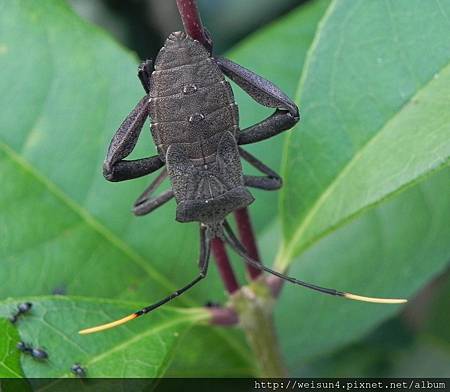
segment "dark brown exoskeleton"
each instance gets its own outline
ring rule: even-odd
[[[300,120],[297,105],[274,84],[233,62],[224,58],[214,56],[200,43],[181,32],[175,32],[169,36],[156,58],[153,70],[151,61],[147,60],[139,68],[138,75],[147,94],[124,121],[112,139],[104,165],[104,177],[110,181],[122,181],[144,176],[164,167],[161,173],[137,200],[134,206],[134,214],[139,215],[148,214],[174,197],[177,203],[176,220],[180,222],[200,222],[200,275],[187,285],[158,302],[115,322],[81,331],[81,333],[91,333],[116,326],[151,311],[185,292],[207,275],[211,239],[217,236],[225,241],[242,256],[247,263],[300,285],[333,295],[346,296],[346,293],[309,284],[283,275],[251,259],[225,219],[228,214],[252,203],[254,199],[247,188],[251,187],[266,190],[275,190],[281,188],[282,180],[277,174],[239,146],[269,138],[293,127]],[[230,84],[225,79],[226,75],[257,102],[276,111],[260,123],[240,131],[238,110]],[[136,160],[124,160],[134,148],[146,118],[150,118],[152,135],[159,155]],[[265,175],[249,176],[242,173],[241,157]],[[155,197],[151,195],[168,175],[171,182],[172,188]]]

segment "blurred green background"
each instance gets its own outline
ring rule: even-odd
[[[127,1],[115,0],[68,0],[74,9],[83,17],[101,26],[107,30],[123,44],[136,52],[140,58],[153,58],[170,32],[182,30],[182,25],[178,12],[175,1],[151,0],[131,0]],[[253,31],[306,2],[306,0],[248,0],[244,1],[236,0],[199,0],[198,4],[202,17],[203,22],[214,38],[216,52],[222,53]]]
[[[406,307],[399,315],[390,319],[377,328],[364,339],[328,356],[322,356],[307,364],[304,369],[299,369],[297,374],[303,376],[343,377],[347,376],[372,377],[434,377],[450,377],[450,268],[421,291]],[[174,1],[152,0],[130,0],[126,2],[119,0],[70,0],[71,5],[79,15],[109,31],[123,45],[136,52],[141,59],[154,57],[170,32],[182,29],[180,18]],[[304,0],[199,0],[199,6],[204,24],[214,38],[215,52],[224,53],[249,34],[308,1]]]
[[[0,319],[12,342],[20,338],[46,347],[56,359],[45,365],[18,353],[13,343],[6,351],[27,377],[71,376],[70,367],[74,360],[87,364],[92,377],[130,376],[245,376],[257,374],[242,331],[200,325],[190,330],[189,311],[211,300],[222,304],[228,299],[214,265],[207,280],[173,304],[124,328],[85,338],[76,333],[82,327],[119,317],[148,301],[159,299],[173,286],[180,286],[195,270],[198,242],[197,227],[175,223],[173,202],[143,220],[131,216],[130,205],[148,183],[148,178],[116,184],[107,183],[101,175],[101,163],[114,130],[143,93],[135,74],[137,59],[154,58],[169,32],[182,29],[174,0],[68,0],[73,10],[90,24],[82,23],[62,1],[0,0],[0,88],[11,93],[0,97],[1,168],[3,191],[0,196],[0,273],[2,298]],[[402,308],[344,302],[294,287],[286,287],[274,312],[283,353],[292,376],[337,377],[450,377],[450,293],[449,240],[445,220],[450,211],[445,202],[449,189],[443,187],[449,177],[449,168],[373,206],[356,218],[315,239],[315,246],[303,250],[292,265],[291,274],[315,282],[368,295],[415,295]],[[309,96],[300,100],[303,120],[291,139],[290,178],[282,192],[253,192],[257,201],[250,207],[264,261],[272,265],[281,240],[280,219],[290,214],[278,209],[277,199],[286,189],[296,213],[315,197],[313,186],[326,184],[330,171],[364,144],[370,126],[383,125],[408,105],[425,82],[438,80],[437,70],[445,67],[420,54],[432,48],[446,62],[446,24],[435,3],[415,2],[416,7],[408,8],[410,1],[373,2],[375,13],[362,1],[334,1],[333,17],[312,53],[321,58],[309,70],[305,91]],[[299,82],[307,51],[329,1],[259,0],[200,0],[199,4],[203,21],[214,39],[216,52],[229,54],[234,60],[275,82],[290,96],[298,100]],[[278,171],[287,133],[248,148]],[[234,87],[242,128],[254,123],[269,113]],[[397,7],[391,14],[398,18],[402,41],[384,45],[388,23],[383,5]],[[5,320],[23,299],[34,302],[33,312],[15,328]],[[374,103],[358,92],[371,83],[380,89],[375,91],[380,110],[364,111],[364,105]],[[150,138],[142,137],[132,157],[146,156],[153,148]],[[345,108],[355,103],[338,122],[332,115],[332,97]],[[334,70],[330,58],[342,44],[344,48]],[[311,169],[307,154],[323,161],[325,165]],[[344,191],[340,195],[350,207],[354,199]],[[235,258],[235,267],[243,280],[243,264]],[[374,161],[372,173],[389,165]],[[440,25],[419,22],[440,17]],[[415,66],[412,76],[401,67]],[[118,48],[110,35],[128,50]],[[400,49],[419,54],[408,57]],[[357,14],[347,26],[342,22]],[[352,134],[343,131],[350,124]],[[291,221],[302,222],[295,214]],[[347,34],[339,44],[339,34]]]

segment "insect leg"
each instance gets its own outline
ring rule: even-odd
[[[260,189],[265,190],[275,190],[279,189],[282,185],[282,180],[280,176],[274,171],[267,166],[255,157],[240,147],[239,148],[239,152],[242,158],[243,158],[262,173],[266,174],[266,176],[254,176],[244,175],[244,182],[246,186]]]
[[[228,59],[216,56],[215,61],[225,75],[231,79],[253,98],[257,102],[266,107],[282,109],[289,112],[292,117],[298,117],[298,109],[295,103],[273,83],[236,63]]]
[[[147,94],[149,93],[150,87],[150,83],[151,75],[153,71],[153,61],[149,59],[147,59],[140,64],[138,68],[138,76]]]
[[[241,131],[238,137],[238,144],[247,144],[254,143],[269,138],[293,127],[299,120],[299,114],[297,105],[284,93],[274,84],[249,70],[225,58],[216,57],[215,60],[222,72],[237,84],[257,102],[264,106],[277,109],[271,116],[257,124]]]
[[[173,198],[174,194],[172,189],[170,189],[165,191],[159,195],[155,197],[148,198],[148,199],[133,207],[133,213],[138,216],[142,216],[148,214],[154,210],[158,208]]]
[[[385,298],[367,297],[353,294],[319,286],[296,279],[271,269],[252,259],[247,253],[245,249],[233,232],[227,221],[224,221],[223,225],[225,229],[224,238],[227,243],[243,258],[246,263],[259,269],[265,271],[282,279],[301,286],[326,294],[336,296],[343,297],[348,299],[366,302],[392,304],[398,304],[407,302],[407,299],[395,299]]]
[[[135,202],[134,205],[135,207],[147,201],[148,200],[150,195],[161,185],[163,181],[167,178],[168,174],[166,167],[164,167],[161,172],[152,182],[138,198]]]
[[[292,117],[290,113],[284,110],[277,109],[271,116],[256,124],[242,130],[238,133],[237,140],[239,145],[242,145],[254,143],[270,138],[290,129],[298,122],[298,118]]]
[[[166,203],[168,201],[173,198],[174,194],[172,189],[167,190],[161,194],[155,197],[151,197],[151,195],[161,184],[167,177],[168,173],[165,167],[158,176],[148,187],[136,201],[134,205],[133,211],[135,215],[141,216],[147,214]]]
[[[188,284],[161,300],[138,311],[130,315],[116,321],[98,326],[79,331],[80,334],[88,334],[112,328],[125,323],[150,312],[170,301],[187,291],[204,278],[206,277],[209,263],[210,253],[210,239],[206,234],[206,227],[200,224],[200,251],[199,264],[200,272],[198,276]]]
[[[164,162],[160,159],[158,155],[151,157],[128,161],[123,159],[132,152],[136,144],[143,126],[148,116],[148,96],[144,96],[124,121],[116,132],[110,144],[103,167],[103,173],[106,179],[110,181],[121,181],[141,177],[157,170],[163,166]]]

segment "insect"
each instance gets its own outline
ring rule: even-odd
[[[84,334],[105,330],[127,322],[157,308],[187,291],[207,276],[211,239],[219,237],[235,250],[247,263],[296,284],[321,292],[351,299],[375,302],[397,303],[403,300],[369,298],[320,287],[286,276],[260,264],[249,256],[225,219],[228,214],[250,204],[255,200],[247,188],[256,188],[269,191],[280,189],[282,181],[279,175],[241,147],[267,139],[291,128],[299,121],[299,112],[295,103],[274,84],[249,70],[227,59],[215,56],[201,44],[182,32],[174,32],[169,36],[153,64],[149,59],[139,66],[138,75],[146,94],[119,127],[111,141],[103,167],[104,177],[110,181],[123,181],[143,176],[162,169],[160,174],[134,203],[134,213],[139,216],[148,214],[172,199],[176,200],[176,220],[180,222],[199,222],[200,240],[199,275],[185,286],[159,301],[117,321],[80,331]],[[259,123],[243,130],[239,129],[238,110],[231,87],[225,76],[235,83],[261,105],[275,109],[274,113]],[[146,118],[150,118],[151,132],[158,154],[150,157],[134,160],[125,159],[134,149]],[[244,175],[242,171],[241,158],[261,172],[261,176]],[[154,192],[168,176],[172,187],[154,197]]]
[[[20,316],[25,314],[29,312],[30,311],[32,307],[32,303],[28,302],[24,302],[26,303],[22,303],[17,306],[17,310],[9,319],[11,323],[15,324]]]
[[[17,345],[17,349],[22,352],[30,355],[35,359],[40,360],[44,360],[48,359],[48,353],[42,349],[40,348],[34,348],[30,345],[21,341]]]
[[[86,376],[86,369],[82,367],[79,363],[77,363],[73,365],[70,370],[76,376],[80,378],[85,378]]]

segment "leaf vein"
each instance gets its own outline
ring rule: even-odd
[[[373,136],[368,139],[347,163],[319,197],[305,217],[301,225],[296,230],[290,241],[288,246],[284,249],[279,257],[281,259],[281,263],[285,265],[293,255],[294,251],[295,245],[299,240],[308,228],[313,219],[323,205],[328,201],[334,190],[339,184],[341,180],[353,167],[363,156],[365,151],[383,135],[385,130],[391,122],[395,120],[400,113],[413,101],[415,97],[423,91],[433,81],[434,77],[433,76],[428,80],[417,90],[415,94],[405,101],[400,107],[383,125]],[[450,66],[450,60],[440,69],[442,70]],[[305,245],[300,248],[300,252],[306,248]],[[308,243],[314,243],[317,239],[313,239]],[[378,203],[373,203],[370,205],[374,205]],[[338,227],[336,224],[334,227]]]

